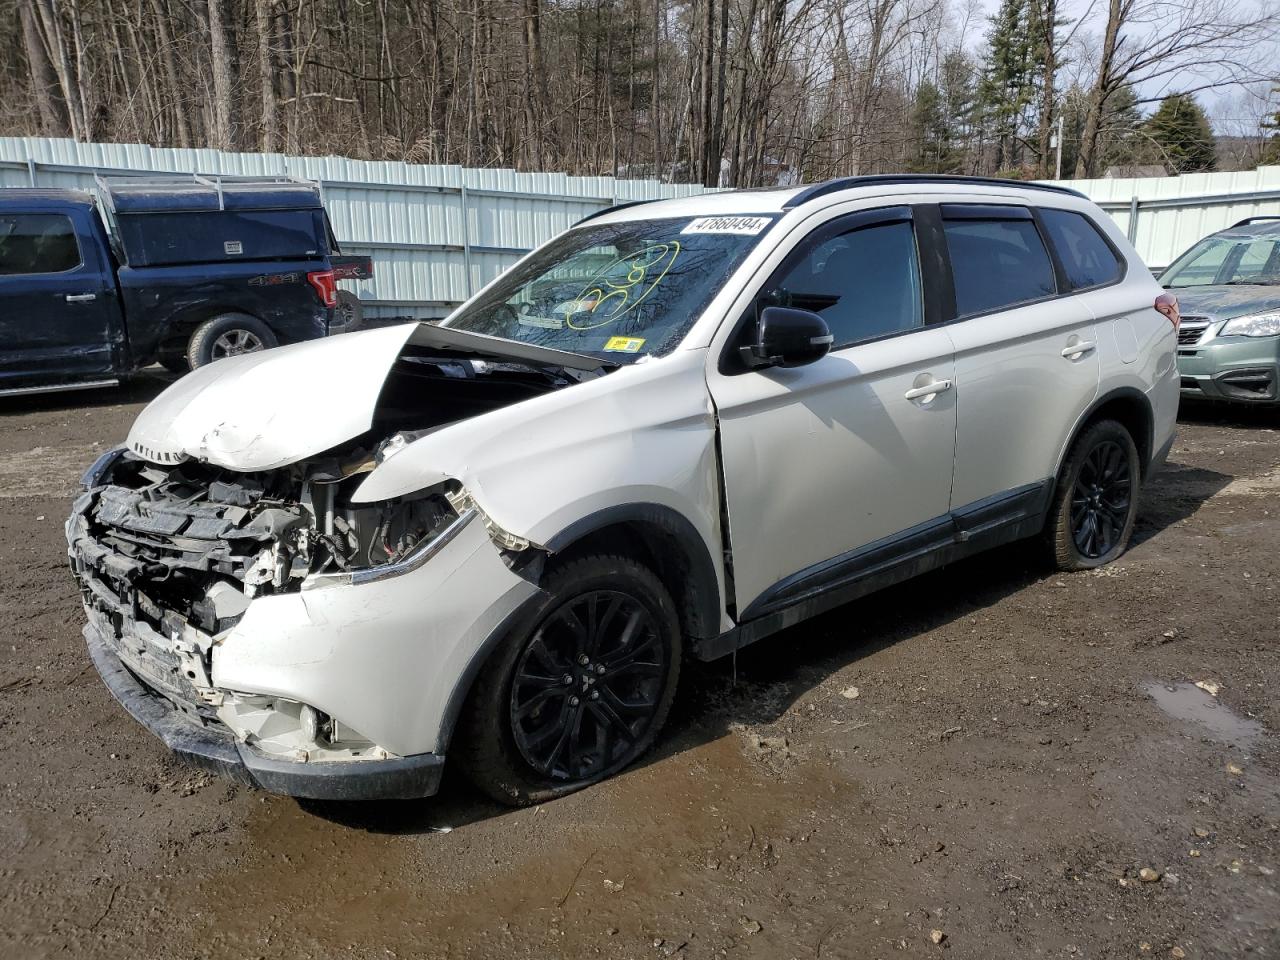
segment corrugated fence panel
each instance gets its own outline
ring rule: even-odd
[[[707,189],[699,185],[542,173],[322,157],[306,157],[110,144],[86,144],[64,139],[0,138],[0,186],[42,186],[94,189],[94,174],[196,173],[231,176],[290,176],[318,182],[336,235],[345,251],[373,256],[376,276],[355,287],[370,316],[440,317],[532,249],[590,213],[616,202],[697,195]],[[1061,181],[1099,203],[1124,230],[1148,265],[1162,268],[1201,237],[1253,215],[1280,215],[1280,166],[1243,172],[1198,174],[1164,178]]]
[[[1126,178],[1060,181],[1064,185],[1083,192],[1110,214],[1129,237],[1144,260],[1153,267],[1164,267],[1201,238],[1251,216],[1280,215],[1280,166],[1268,166],[1249,171],[1192,174],[1160,178]]]
[[[370,316],[440,317],[532,249],[590,213],[619,201],[695,195],[705,187],[597,177],[377,161],[161,148],[124,144],[85,144],[63,139],[0,138],[0,186],[40,186],[95,189],[95,174],[199,173],[204,175],[294,177],[318,182],[336,236],[345,252],[370,255],[375,261],[374,279],[353,286]]]

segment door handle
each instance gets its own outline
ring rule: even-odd
[[[96,293],[85,293],[83,294],[67,294],[65,297],[66,302],[71,303],[91,302],[96,300],[97,296]]]
[[[1065,358],[1073,360],[1093,350],[1096,345],[1094,341],[1081,341],[1074,344],[1070,344],[1061,351],[1061,355]]]
[[[904,395],[905,399],[910,400],[916,400],[932,396],[952,388],[952,380],[934,380],[927,384],[910,389]]]

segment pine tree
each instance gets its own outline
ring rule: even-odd
[[[1027,111],[1035,100],[1041,73],[1041,45],[1033,34],[1033,23],[1027,0],[1002,0],[997,13],[990,18],[991,29],[988,35],[988,57],[980,92],[981,101],[996,140],[995,167],[1002,170],[1017,167],[1021,162],[1021,145],[1027,125]]]
[[[949,112],[943,92],[933,82],[925,81],[918,87],[911,114],[911,128],[915,145],[914,155],[907,165],[912,172],[929,173],[956,173],[961,169],[962,155],[955,147],[956,133],[953,116]]]
[[[1209,171],[1216,168],[1215,140],[1207,116],[1192,96],[1187,94],[1174,94],[1164,98],[1156,112],[1145,124],[1145,132],[1160,149],[1166,163],[1178,173]]]
[[[1131,87],[1119,87],[1109,98],[1104,108],[1099,133],[1099,147],[1104,169],[1108,167],[1141,164],[1162,164],[1170,166],[1168,161],[1152,143],[1144,127],[1143,117],[1137,103],[1137,97]]]
[[[1261,128],[1266,138],[1259,159],[1259,165],[1280,164],[1280,106],[1276,111],[1261,122]],[[1273,94],[1280,94],[1280,82],[1273,89]]]

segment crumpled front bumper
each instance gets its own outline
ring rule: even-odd
[[[130,715],[166,744],[179,758],[218,775],[277,794],[327,800],[398,799],[426,797],[438,792],[445,757],[431,754],[381,760],[305,764],[268,758],[235,738],[227,728],[213,725],[204,726],[175,709],[170,703],[143,684],[124,665],[95,625],[89,622],[83,630],[91,659],[111,693]]]
[[[314,577],[300,591],[255,597],[235,625],[214,636],[151,593],[151,571],[93,538],[86,515],[92,501],[88,494],[77,501],[67,525],[70,565],[81,587],[90,627],[84,632],[96,665],[119,701],[178,754],[217,773],[279,793],[325,799],[425,797],[436,791],[450,733],[471,679],[513,615],[539,588],[507,566],[482,522],[465,523],[428,561],[394,576],[360,583]],[[230,707],[238,703],[256,707],[254,697],[265,702],[264,712],[287,720],[279,704],[311,706],[371,747],[352,759],[316,757],[305,744],[283,744],[278,723],[269,736]],[[350,739],[328,747],[344,750]]]

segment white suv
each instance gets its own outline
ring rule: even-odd
[[[446,753],[488,793],[510,804],[541,802],[614,774],[652,744],[671,707],[684,657],[716,658],[873,590],[1002,543],[1040,535],[1060,569],[1092,568],[1121,554],[1133,528],[1140,485],[1171,448],[1179,390],[1175,358],[1177,309],[1109,219],[1074,191],[967,178],[887,176],[630,205],[591,216],[523,259],[439,325],[401,325],[220,361],[179,380],[142,412],[124,445],[91,467],[66,529],[88,617],[85,633],[96,666],[123,705],[181,755],[270,791],[323,798],[419,797],[436,791]]]

